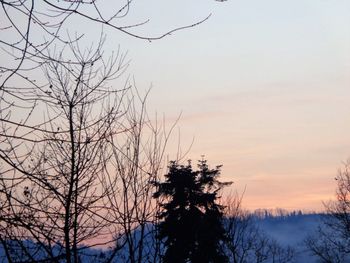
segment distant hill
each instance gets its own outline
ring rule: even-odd
[[[296,253],[294,263],[316,263],[317,261],[306,248],[304,242],[306,237],[316,231],[318,226],[322,225],[322,214],[313,214],[291,213],[279,215],[273,215],[270,213],[254,213],[252,221],[258,228],[261,231],[270,238],[276,240],[281,245],[285,247],[290,246],[295,249]],[[99,262],[99,258],[104,255],[108,255],[108,250],[89,249],[85,249],[82,258],[83,258],[87,255],[93,256],[95,263]],[[4,251],[0,245],[0,262],[7,262],[4,258]],[[23,242],[28,246],[35,243],[27,240]],[[121,256],[128,251],[120,251],[120,256]],[[268,261],[263,261],[266,263],[271,263]],[[113,262],[119,262],[117,259]],[[90,263],[90,260],[85,261]],[[37,254],[39,258],[41,257]]]
[[[259,228],[263,231],[269,236],[274,239],[280,244],[284,246],[289,246],[293,247],[296,251],[295,263],[312,263],[317,262],[315,257],[311,255],[305,246],[304,241],[306,237],[316,231],[318,226],[322,225],[322,214],[290,214],[285,216],[270,216],[263,218],[256,217],[255,222]]]

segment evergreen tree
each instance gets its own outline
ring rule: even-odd
[[[198,170],[193,170],[190,162],[186,166],[171,162],[169,168],[169,172],[165,176],[165,182],[157,183],[158,189],[154,196],[160,200],[162,211],[159,216],[161,222],[159,225],[159,238],[164,240],[165,248],[165,253],[163,259],[163,263],[183,263],[187,262],[198,263],[219,263],[228,261],[221,247],[225,237],[225,232],[222,224],[224,207],[216,202],[219,197],[219,191],[225,186],[231,184],[219,182],[217,178],[220,174],[220,170],[221,166],[217,166],[214,170],[209,168],[205,159],[198,162]]]

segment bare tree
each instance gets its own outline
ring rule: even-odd
[[[277,243],[277,241],[269,237],[256,225],[254,216],[242,208],[242,202],[243,196],[236,194],[228,197],[226,201],[226,221],[225,223],[227,236],[226,249],[230,259],[230,262],[237,263],[254,263],[252,262],[260,263],[264,262],[279,263],[284,263],[293,262],[294,256],[294,250],[290,247],[284,247]]]
[[[122,141],[120,136],[111,138],[113,153],[112,162],[114,171],[118,176],[118,181],[113,194],[106,205],[110,205],[114,220],[117,221],[123,234],[122,238],[125,243],[125,248],[122,252],[127,261],[132,263],[153,262],[159,262],[160,250],[159,240],[156,236],[155,227],[159,210],[159,204],[151,197],[155,191],[154,182],[158,181],[161,176],[162,169],[165,163],[164,157],[165,149],[171,133],[176,123],[170,127],[169,132],[165,130],[164,122],[160,122],[156,119],[152,122],[147,113],[145,99],[137,93],[127,100],[132,101],[137,98],[140,102],[140,110],[134,108],[126,112],[127,126],[132,128],[122,134]],[[132,102],[131,107],[136,106]]]
[[[44,74],[49,84],[27,94],[27,100],[33,103],[27,116],[19,121],[15,122],[11,120],[11,107],[5,116],[1,111],[1,145],[0,196],[1,202],[0,223],[1,232],[0,240],[8,261],[38,262],[42,261],[57,262],[78,262],[96,257],[96,255],[85,255],[89,248],[109,244],[110,250],[99,262],[108,262],[119,256],[117,252],[125,245],[129,246],[128,262],[144,262],[144,237],[150,232],[146,229],[155,217],[156,205],[151,201],[152,187],[151,183],[159,174],[169,133],[162,130],[162,125],[153,124],[147,114],[145,106],[145,98],[138,94],[127,82],[123,89],[116,89],[110,86],[109,81],[120,76],[125,68],[124,56],[120,55],[104,60],[101,54],[102,42],[95,50],[81,51],[77,45],[70,45],[71,56],[76,59],[68,64],[60,64],[62,53],[57,54],[58,58],[45,64]]]
[[[121,70],[121,66],[114,69],[116,60],[103,61],[100,55],[100,46],[95,53],[91,51],[84,54],[72,44],[71,50],[76,59],[73,63],[62,65],[54,60],[46,63],[44,72],[49,83],[47,87],[39,87],[27,98],[35,103],[25,120],[15,123],[11,121],[10,115],[2,116],[2,145],[0,158],[6,165],[6,170],[1,173],[1,190],[2,200],[6,200],[9,209],[1,216],[3,226],[7,233],[5,242],[13,238],[31,261],[40,260],[33,253],[23,246],[23,240],[30,239],[38,244],[37,250],[54,262],[63,257],[68,262],[78,262],[78,245],[95,237],[106,225],[106,221],[102,219],[100,201],[110,190],[99,186],[106,171],[105,163],[111,157],[106,148],[108,137],[120,130],[118,123],[121,109],[117,94],[123,94],[124,90],[113,90],[105,83]],[[44,121],[36,122],[37,114],[44,114]],[[61,59],[62,53],[57,58]]]
[[[340,169],[335,179],[337,181],[336,200],[325,203],[326,213],[322,219],[322,223],[318,228],[317,232],[307,238],[305,242],[311,253],[318,257],[323,262],[327,262],[334,263],[350,261],[350,161],[347,161],[342,169]]]
[[[41,1],[27,0],[0,0],[1,7],[0,9],[1,25],[0,30],[1,34],[0,45],[1,55],[1,60],[7,62],[0,65],[0,90],[10,95],[21,87],[12,85],[20,80],[26,83],[26,88],[36,86],[37,76],[32,74],[35,69],[48,62],[55,60],[56,62],[69,63],[69,59],[64,57],[58,58],[52,56],[52,50],[59,48],[61,49],[68,44],[79,42],[82,47],[82,40],[85,32],[77,34],[74,32],[66,33],[73,24],[84,24],[91,25],[98,24],[134,38],[150,41],[160,39],[173,33],[176,31],[196,26],[209,18],[209,16],[194,23],[175,28],[156,36],[151,36],[145,32],[145,35],[134,33],[133,29],[140,27],[148,23],[149,20],[143,20],[132,22],[125,22],[133,3],[132,0],[119,1],[75,0],[63,0],[59,1],[45,0]]]

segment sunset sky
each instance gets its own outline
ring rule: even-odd
[[[194,28],[178,32],[164,39],[150,43],[105,31],[108,35],[107,48],[111,49],[120,44],[121,50],[127,50],[131,62],[129,73],[134,76],[139,89],[143,91],[152,86],[148,107],[151,114],[156,111],[170,121],[183,114],[178,124],[181,135],[181,145],[185,150],[194,137],[194,143],[187,157],[195,160],[204,154],[211,165],[223,164],[222,179],[235,181],[232,189],[242,193],[245,187],[244,206],[249,209],[282,207],[288,209],[323,210],[322,202],[332,198],[336,186],[334,178],[338,170],[350,155],[350,2],[346,0],[296,0],[291,1],[269,0],[253,0],[249,1],[231,0],[225,2],[205,1],[153,1],[145,3],[135,3],[129,20],[138,22],[148,17],[152,20],[145,26],[134,31],[145,34],[156,35],[169,29],[198,21],[212,12],[210,19]]]
[[[211,14],[209,19],[196,27],[176,32],[160,40],[150,42],[134,38],[108,28],[102,29],[107,37],[104,47],[106,56],[119,48],[127,54],[130,64],[125,76],[134,78],[139,91],[143,94],[152,86],[148,102],[148,111],[151,116],[163,116],[170,126],[182,114],[168,149],[170,158],[174,158],[179,136],[181,148],[184,152],[191,146],[186,158],[196,160],[204,154],[210,165],[222,164],[222,180],[234,182],[231,189],[241,194],[245,191],[243,204],[246,209],[271,208],[299,209],[310,211],[323,209],[322,202],[333,198],[336,186],[334,178],[350,154],[350,0],[230,0],[222,2],[211,0],[150,0],[132,2],[130,12],[121,24],[129,25],[151,19],[147,24],[134,28],[132,32],[147,36],[156,36],[174,28],[196,23]],[[71,31],[85,32],[86,43],[99,37],[101,26],[86,23],[70,23]],[[106,9],[114,4],[114,0],[106,1]],[[116,80],[115,86],[120,85],[120,81]]]

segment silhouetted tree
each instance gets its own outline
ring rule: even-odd
[[[312,253],[319,258],[320,262],[338,263],[343,262],[350,262],[350,160],[348,162],[344,164],[344,168],[340,169],[335,179],[337,181],[336,200],[324,204],[327,212],[323,217],[323,224],[319,226],[318,230],[313,236],[309,236],[306,240],[306,244]]]
[[[118,78],[124,69],[123,56],[105,59],[102,55],[102,43],[96,49],[82,50],[78,46],[72,45],[65,52],[71,51],[75,60],[63,67],[58,61],[51,61],[46,64],[43,77],[49,81],[49,86],[36,91],[35,104],[28,115],[18,123],[11,121],[11,115],[0,111],[0,193],[0,250],[4,251],[6,255],[0,255],[0,262],[65,262],[69,263],[88,262],[110,262],[117,258],[118,262],[144,262],[145,253],[148,257],[151,252],[143,247],[148,225],[155,217],[152,195],[155,190],[150,182],[156,179],[163,163],[164,147],[168,138],[168,133],[162,130],[162,125],[152,123],[146,111],[146,98],[141,95],[128,82],[120,89],[111,87],[110,81]],[[87,252],[89,248],[94,248],[101,245],[109,246],[109,250],[101,258]],[[130,247],[124,261],[118,253],[125,246]],[[138,238],[133,235],[135,229],[139,229]]]
[[[198,162],[198,170],[193,170],[191,162],[186,165],[180,165],[175,162],[170,162],[169,171],[165,176],[165,182],[157,183],[158,190],[154,195],[155,198],[159,198],[160,205],[163,210],[158,217],[162,220],[159,226],[159,239],[164,239],[165,251],[163,258],[164,263],[173,263],[191,262],[195,263],[216,262],[226,262],[228,261],[222,249],[222,243],[225,239],[225,231],[223,227],[223,206],[218,204],[219,194],[220,190],[225,186],[232,183],[223,183],[218,181],[221,166],[218,166],[214,169],[209,169],[206,161],[202,160]]]

